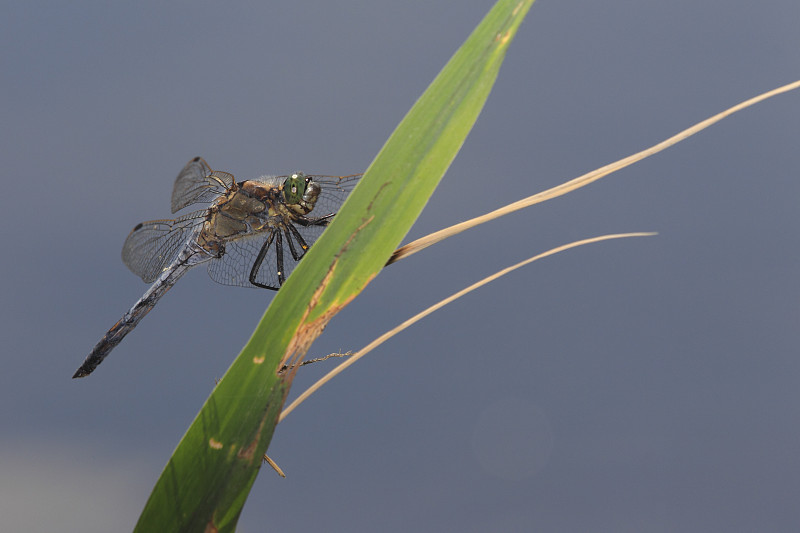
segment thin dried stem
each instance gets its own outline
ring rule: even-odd
[[[459,298],[513,271],[539,259],[579,246],[601,241],[620,238],[650,236],[656,233],[627,233],[607,235],[581,240],[560,246],[532,257],[514,265],[506,268],[473,284],[466,288],[459,291],[419,313],[373,341],[329,372],[305,391],[283,410],[279,418],[280,423],[286,416],[318,389],[333,378],[362,357],[389,339],[437,310]]]
[[[594,182],[614,172],[659,152],[705,129],[730,115],[771,97],[800,87],[800,79],[745,101],[694,125],[667,139],[651,147],[585,174],[567,182],[472,219],[435,232],[410,243],[396,250],[387,263],[388,265],[415,253],[444,239],[486,222],[525,208],[560,196]]]

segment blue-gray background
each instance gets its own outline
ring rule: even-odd
[[[746,111],[665,152],[580,191],[462,234],[386,270],[330,325],[309,356],[360,347],[412,314],[489,273],[558,244],[603,233],[658,230],[659,237],[596,244],[539,262],[466,297],[393,340],[335,380],[279,426],[269,452],[289,475],[284,481],[267,469],[258,477],[239,524],[240,531],[796,531],[800,526],[800,283],[800,208],[800,94],[790,93]],[[2,82],[2,271],[0,413],[0,514],[5,531],[122,531],[131,529],[161,469],[203,401],[257,323],[272,294],[215,285],[200,268],[181,281],[90,379],[69,379],[90,348],[147,287],[119,261],[122,241],[135,222],[167,216],[173,178],[195,154],[240,178],[297,170],[343,174],[363,171],[404,114],[492,4],[488,1],[372,2],[3,3],[1,16]],[[512,46],[490,98],[467,142],[409,235],[410,239],[519,199],[639,150],[741,100],[800,77],[800,4],[796,0],[636,2],[536,1]],[[325,363],[299,372],[295,394],[332,366]]]

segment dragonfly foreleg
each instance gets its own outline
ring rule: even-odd
[[[292,221],[302,226],[306,227],[313,226],[322,226],[327,227],[332,220],[336,213],[332,213],[318,218],[308,219],[310,218],[297,218]]]

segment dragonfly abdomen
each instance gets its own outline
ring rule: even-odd
[[[72,377],[77,378],[88,376],[124,338],[130,332],[136,327],[141,320],[156,304],[161,297],[191,268],[213,258],[195,243],[191,242],[188,246],[181,251],[173,263],[167,267],[147,291],[119,321],[113,325],[96,345]]]

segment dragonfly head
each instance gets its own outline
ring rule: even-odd
[[[283,187],[283,194],[286,204],[290,206],[299,206],[307,213],[312,210],[321,191],[319,184],[315,182],[311,176],[307,176],[303,173],[298,172],[292,175],[285,180]]]

